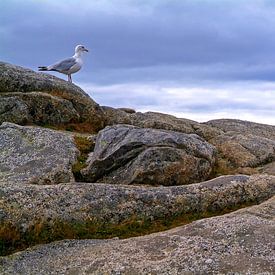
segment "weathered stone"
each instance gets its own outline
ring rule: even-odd
[[[228,133],[229,132],[233,132],[236,134],[240,134],[245,135],[249,134],[257,136],[264,137],[270,139],[275,140],[275,126],[274,126],[247,121],[232,119],[219,119],[215,120],[212,120],[205,123],[207,125],[211,126]]]
[[[133,109],[131,108],[130,108],[118,108],[118,110],[121,110],[127,113],[132,114],[137,112]]]
[[[235,134],[231,132],[217,137],[211,140],[211,143],[215,145],[219,150],[223,156],[231,162],[237,167],[256,167],[269,162],[275,160],[275,140],[273,140],[266,138],[250,134],[243,135],[241,134]]]
[[[192,185],[172,187],[159,187],[133,186],[79,183],[75,184],[43,185],[23,185],[19,183],[0,183],[0,208],[2,212],[0,223],[0,238],[4,252],[17,248],[16,245],[23,247],[37,243],[53,241],[57,239],[123,236],[123,234],[140,234],[139,232],[164,229],[163,225],[179,221],[183,223],[206,216],[218,214],[225,210],[234,209],[243,205],[260,202],[275,194],[275,177],[269,176],[239,176],[220,177],[210,181]],[[4,245],[12,243],[16,247]]]
[[[120,109],[117,109],[109,107],[103,107],[104,112],[106,116],[106,125],[127,124],[137,126],[143,128],[163,129],[166,130],[176,131],[189,134],[193,133],[199,135],[207,140],[219,135],[223,133],[223,131],[211,126],[203,124],[187,119],[177,118],[171,115],[154,112],[150,112],[142,113],[138,112],[134,113],[128,113],[124,112]]]
[[[105,114],[106,120],[106,125],[127,124],[131,124],[131,120],[129,114],[121,110],[106,106],[102,106],[102,108]]]
[[[28,105],[21,99],[17,97],[12,96],[8,96],[6,97],[0,97],[0,123],[7,121],[19,124],[25,124],[31,121],[32,121],[32,119]]]
[[[11,95],[14,93],[24,93],[41,92],[70,101],[73,106],[74,110],[76,110],[78,114],[75,118],[77,122],[84,122],[89,125],[90,131],[97,131],[104,127],[105,116],[100,106],[93,101],[82,89],[73,84],[48,74],[34,72],[34,71],[17,66],[2,62],[0,62],[0,101],[4,93]],[[7,122],[9,117],[5,118]]]
[[[0,127],[0,182],[7,182],[33,183],[40,184],[54,184],[62,182],[69,182],[74,180],[71,168],[75,161],[79,153],[73,141],[73,138],[65,134],[58,132],[52,130],[34,127],[25,127],[10,123],[3,123]]]
[[[108,240],[70,240],[37,246],[26,251],[14,254],[9,257],[0,258],[0,273],[5,274],[124,274],[232,274],[273,274],[275,267],[275,253],[274,249],[275,237],[274,233],[275,229],[274,215],[275,211],[275,196],[269,200],[259,205],[237,211],[227,215],[205,219],[167,231],[146,236],[121,240],[116,239]]]
[[[260,167],[258,168],[260,169],[258,169],[260,173],[266,173],[270,175],[275,175],[275,163],[274,161],[272,162],[267,164]]]
[[[70,101],[44,93],[38,92],[33,92],[31,93],[19,93],[5,94],[0,97],[0,119],[0,123],[7,121],[19,124],[26,124],[49,125],[61,125],[79,121],[80,117],[78,113],[74,108],[72,103]],[[3,112],[1,112],[2,108]]]
[[[131,115],[133,125],[144,128],[151,128],[162,129],[181,132],[190,134],[192,133],[197,134],[202,137],[208,140],[208,139],[213,137],[222,133],[222,131],[200,123],[190,120],[181,118],[177,118],[171,115],[153,112],[139,113]]]
[[[188,135],[183,133],[161,130],[140,128],[128,125],[116,125],[118,126],[107,127],[98,133],[94,151],[89,159],[87,168],[82,170],[83,178],[87,181],[94,182],[94,181],[110,183],[133,184],[174,185],[186,184],[201,181],[207,179],[210,173],[215,160],[215,148],[209,144],[197,135]]]

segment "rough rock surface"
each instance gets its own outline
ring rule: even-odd
[[[73,104],[68,100],[53,96],[45,93],[37,92],[30,93],[19,93],[5,94],[0,97],[0,123],[7,121],[10,122],[23,125],[28,123],[40,125],[59,125],[66,124],[80,120],[80,116],[73,106]]]
[[[5,97],[7,96],[12,97],[15,104],[20,106],[15,108],[24,108],[25,119],[27,119],[26,113],[32,117],[32,112],[27,111],[26,108],[30,109],[35,108],[36,101],[41,102],[45,99],[54,105],[59,103],[59,104],[63,109],[68,107],[68,100],[72,105],[72,115],[75,111],[79,114],[74,117],[74,122],[84,122],[90,125],[89,130],[97,131],[104,127],[105,116],[100,106],[93,101],[84,91],[75,85],[48,74],[42,73],[37,73],[28,69],[2,62],[0,62],[0,110],[6,110],[13,105],[7,105]],[[55,110],[45,103],[40,105],[42,114],[55,116]],[[2,112],[1,121],[10,121],[10,114],[8,111],[6,118]],[[31,93],[29,97],[23,96],[19,96],[18,93]],[[36,91],[34,104],[31,103],[30,97],[35,97],[32,93]],[[49,94],[53,97],[46,99],[43,93]],[[29,122],[36,122],[35,118],[31,118]],[[41,99],[38,98],[39,94],[37,92],[41,92]],[[11,119],[12,122],[20,122],[13,119]],[[62,120],[57,122],[62,124]]]
[[[248,204],[261,202],[275,194],[275,177],[266,175],[252,176],[237,175],[239,176],[226,176],[217,178],[210,181],[185,186],[167,187],[132,186],[118,185],[77,183],[73,184],[45,185],[23,185],[19,183],[0,183],[0,236],[2,253],[18,248],[60,239],[73,238],[88,238],[95,237],[103,238],[115,236],[131,236],[139,234],[145,230],[150,231],[165,229],[176,221],[184,223],[197,219],[226,212]]]
[[[171,115],[154,112],[149,112],[143,113],[139,112],[133,113],[128,113],[122,110],[104,106],[103,109],[106,116],[106,125],[127,124],[137,126],[143,128],[163,129],[166,130],[181,132],[189,134],[193,133],[199,135],[207,140],[212,138],[223,133],[223,131],[215,127],[211,127],[210,125],[203,124],[190,120],[181,118],[177,118]]]
[[[275,140],[273,140],[263,137],[250,134],[243,135],[233,133],[235,134],[225,134],[217,137],[211,140],[211,143],[215,145],[225,157],[231,161],[237,167],[256,167],[269,162],[275,160]]]
[[[246,174],[265,173],[274,174],[272,167],[274,166],[275,154],[275,126],[267,125],[245,121],[230,119],[221,119],[207,122],[206,124],[223,131],[223,133],[212,138],[208,142],[214,145],[218,151],[216,167],[216,175],[223,174],[246,173]]]
[[[212,120],[205,123],[204,124],[214,127],[227,133],[229,132],[233,132],[236,134],[240,134],[245,135],[249,134],[264,137],[270,139],[275,140],[275,126],[263,124],[247,121],[232,119],[218,119],[216,120]]]
[[[81,88],[48,74],[39,73],[6,63],[0,62],[0,123],[4,122],[0,127],[0,255],[7,255],[34,245],[67,239],[106,238],[127,238],[175,228],[171,230],[138,238],[102,240],[77,240],[58,242],[41,246],[0,258],[0,274],[237,274],[273,274],[275,270],[274,224],[275,198],[265,201],[275,195],[275,166],[275,127],[246,121],[222,119],[202,123],[154,112],[140,113],[128,108],[99,107]],[[167,185],[192,183],[220,175],[241,173],[267,173],[272,175],[233,175],[219,177],[209,181],[189,185],[152,187],[148,185]],[[5,121],[21,124],[48,126],[77,132],[54,131],[33,126],[23,127]],[[77,180],[83,180],[82,172],[86,179],[101,183],[75,183],[73,172]],[[93,135],[107,125],[111,125],[97,135]],[[227,215],[223,215],[243,207],[247,208]],[[220,217],[204,219],[216,215]],[[87,158],[88,167],[84,169]],[[262,204],[248,208],[253,204]]]
[[[107,127],[98,133],[94,151],[88,161],[88,166],[82,170],[83,177],[86,181],[93,182],[97,181],[99,182],[129,184],[177,185],[185,184],[202,181],[208,178],[215,160],[215,148],[197,135],[190,135],[177,132],[144,128],[140,128],[128,125],[115,125],[117,126]]]
[[[115,274],[219,274],[273,274],[275,269],[275,252],[274,248],[275,238],[275,224],[274,220],[275,202],[275,196],[269,200],[259,205],[237,211],[227,215],[205,219],[161,233],[157,233],[146,236],[121,240],[116,239],[107,241],[91,240],[68,240],[40,246],[15,254],[9,257],[5,257],[0,260],[0,270],[2,274]]]
[[[74,180],[71,168],[79,153],[74,143],[72,138],[67,135],[48,129],[33,127],[25,127],[10,123],[3,123],[0,127],[0,182],[17,182],[24,183],[47,184],[54,184],[62,182],[69,182]]]

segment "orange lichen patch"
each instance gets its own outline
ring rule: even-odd
[[[96,133],[94,125],[88,122],[82,122],[80,123],[70,123],[65,126],[65,130],[75,131],[81,133],[88,133],[92,134]]]
[[[41,125],[42,127],[49,128],[54,130],[58,130],[74,132],[90,134],[94,134],[98,131],[95,131],[93,126],[91,123],[87,122],[80,122],[82,123],[76,122],[72,122],[67,124],[51,125]]]
[[[14,250],[14,247],[20,247],[20,243],[21,235],[19,231],[15,226],[10,223],[3,223],[1,224],[0,225],[0,255],[4,255],[10,253]]]

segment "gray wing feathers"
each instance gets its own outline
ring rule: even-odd
[[[50,70],[53,70],[63,72],[69,71],[72,66],[76,64],[76,59],[72,57],[70,58],[68,58],[64,60],[58,62],[50,66],[49,67]]]

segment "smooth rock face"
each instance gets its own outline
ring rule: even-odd
[[[50,109],[48,104],[42,103],[45,99],[53,105],[55,106],[59,104],[61,116],[57,121],[59,123],[63,123],[62,118],[64,114],[68,116],[67,108],[69,107],[68,104],[72,104],[72,117],[76,111],[78,113],[74,118],[74,122],[88,123],[91,131],[97,131],[104,127],[105,120],[105,116],[100,106],[93,101],[82,89],[75,85],[48,74],[42,73],[37,73],[28,69],[2,62],[0,62],[0,111],[1,108],[5,110],[9,109],[6,104],[6,96],[10,97],[14,95],[17,99],[17,105],[28,105],[28,109],[36,108],[36,103],[40,101],[40,113],[46,114],[52,111],[54,117],[57,115],[55,111]],[[8,112],[6,117],[3,113],[1,117],[1,121],[19,122],[20,118],[10,120],[10,113]],[[18,93],[32,93],[28,96],[19,96]],[[46,97],[43,93],[49,94],[55,98]],[[56,123],[51,118],[48,123]],[[35,98],[32,105],[30,98]],[[41,92],[41,99],[38,98],[39,94],[38,92]],[[31,119],[36,123],[36,119],[32,117]],[[67,122],[67,117],[63,119]],[[58,98],[63,99],[63,101],[59,100]],[[33,113],[26,112],[31,115]],[[33,92],[36,92],[36,93],[34,96]]]
[[[275,238],[275,224],[274,220],[275,202],[275,196],[269,200],[259,205],[237,211],[227,215],[205,219],[167,231],[140,237],[121,240],[68,240],[35,247],[26,251],[17,253],[9,257],[0,258],[0,271],[4,274],[124,274],[130,275],[135,274],[268,274],[273,274],[275,269],[275,252],[274,248]]]
[[[82,174],[85,180],[92,182],[96,181],[110,183],[132,184],[177,185],[186,184],[206,180],[210,173],[215,160],[215,148],[198,136],[196,135],[188,135],[183,133],[161,130],[140,128],[128,125],[116,125],[118,126],[107,127],[98,133],[94,151],[88,161],[88,167],[82,170]]]
[[[10,123],[3,123],[0,127],[0,182],[15,182],[41,184],[54,184],[64,182],[69,182],[74,180],[71,168],[79,153],[73,141],[72,137],[58,132],[47,129],[32,127],[25,127]]]

